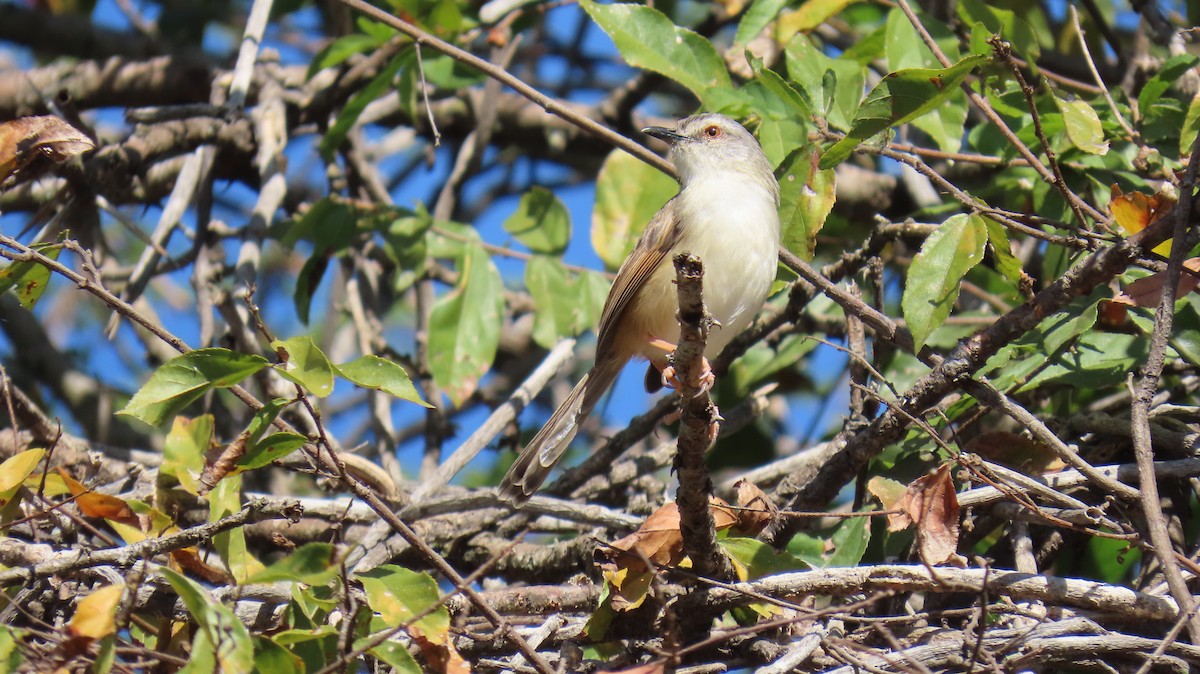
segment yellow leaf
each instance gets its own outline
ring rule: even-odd
[[[1114,184],[1111,188],[1111,197],[1109,209],[1117,223],[1129,236],[1141,231],[1160,218],[1174,206],[1175,199],[1163,193],[1148,196],[1140,192],[1123,193],[1121,189]],[[1164,257],[1169,257],[1171,249],[1170,239],[1154,248],[1153,252]]]
[[[75,636],[80,636],[99,640],[116,632],[115,618],[117,608],[125,588],[123,583],[104,587],[81,599],[69,626],[69,630]]]
[[[21,484],[33,471],[43,458],[45,454],[45,449],[30,449],[12,456],[0,465],[0,505],[6,504]]]

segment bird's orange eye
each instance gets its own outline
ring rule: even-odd
[[[717,125],[713,125],[705,128],[703,133],[710,138],[715,138],[721,135],[721,130]]]

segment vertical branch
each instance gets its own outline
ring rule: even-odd
[[[1195,601],[1177,564],[1161,504],[1155,472],[1149,414],[1153,399],[1158,390],[1169,338],[1172,331],[1177,289],[1184,258],[1188,251],[1185,241],[1192,224],[1192,205],[1200,161],[1200,136],[1193,146],[1187,172],[1180,189],[1180,198],[1173,233],[1173,246],[1159,303],[1156,312],[1148,359],[1133,394],[1131,409],[1131,432],[1139,474],[1140,500],[1152,546],[1161,564],[1172,597],[1179,603],[1181,613],[1189,614],[1188,627],[1192,643],[1200,643],[1200,618],[1195,615]]]
[[[704,456],[715,438],[713,430],[720,417],[706,390],[697,384],[705,366],[703,353],[712,319],[702,301],[703,263],[696,255],[681,254],[674,257],[678,288],[680,336],[674,359],[681,403],[681,425],[675,466],[680,482],[676,497],[681,519],[680,525],[684,551],[691,560],[697,573],[703,576],[727,579],[734,577],[730,561],[717,544],[714,518],[710,506],[713,489]]]

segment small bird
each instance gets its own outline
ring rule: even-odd
[[[498,489],[502,497],[517,505],[524,503],[540,487],[577,432],[580,425],[633,357],[646,358],[660,372],[666,369],[679,338],[673,257],[680,253],[696,254],[705,268],[704,302],[715,323],[706,344],[705,357],[715,356],[750,323],[763,304],[775,279],[781,231],[778,216],[779,187],[770,163],[755,138],[737,122],[720,114],[700,114],[681,120],[674,129],[650,126],[642,132],[666,142],[682,189],[658,211],[619,270],[601,313],[594,364],[513,463]],[[711,373],[707,374],[704,384],[711,386]]]

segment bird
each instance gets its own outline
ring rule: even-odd
[[[618,272],[601,312],[593,365],[519,455],[501,482],[499,496],[519,507],[536,492],[570,444],[580,426],[632,358],[647,359],[656,370],[670,374],[670,358],[680,335],[673,257],[688,252],[700,257],[705,269],[704,302],[714,321],[706,344],[703,386],[711,386],[712,377],[706,363],[752,322],[765,301],[776,276],[781,230],[778,217],[779,187],[771,164],[755,137],[738,122],[722,114],[706,113],[681,119],[674,128],[651,126],[642,132],[666,142],[681,190],[654,215]]]

